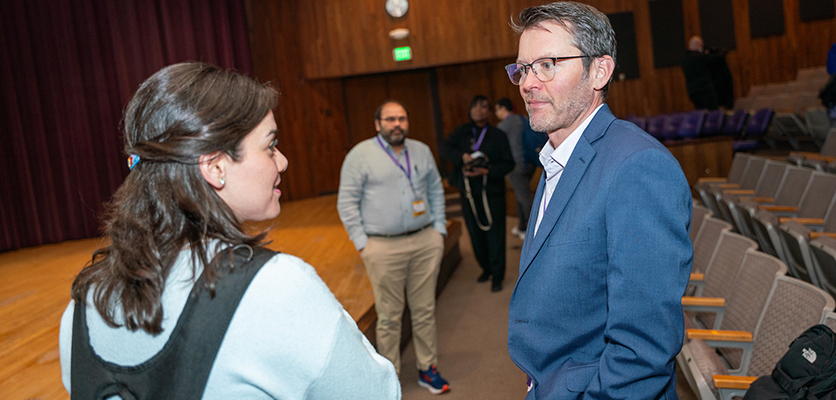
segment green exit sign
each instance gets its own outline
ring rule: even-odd
[[[412,58],[411,48],[408,46],[403,47],[393,48],[393,56],[395,61],[402,61],[411,60]]]

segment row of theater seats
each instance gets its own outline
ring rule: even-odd
[[[822,87],[826,84],[830,77],[825,67],[799,69],[795,80],[787,82],[758,85],[752,85],[749,89],[747,95],[735,100],[734,109],[749,109],[772,108],[782,112],[793,112],[797,114],[803,114],[806,109],[820,106],[818,94]]]
[[[836,127],[829,130],[819,152],[792,152],[788,157],[788,162],[803,167],[813,168],[820,172],[827,172],[836,173]]]
[[[703,180],[696,183],[694,189],[703,204],[717,217],[728,222],[734,232],[754,240],[762,251],[778,258],[788,266],[790,275],[811,283],[836,296],[836,270],[823,268],[816,261],[812,248],[836,243],[836,175],[744,153],[737,153],[727,178],[722,181]]]
[[[820,151],[831,128],[831,122],[826,110],[821,107],[807,109],[802,115],[788,112],[779,112],[772,108],[767,107],[754,110],[739,109],[729,113],[719,110],[708,111],[700,110],[682,113],[665,114],[651,117],[628,116],[624,119],[632,122],[661,141],[691,139],[724,135],[734,137],[734,151],[752,151],[762,144],[774,149],[782,148],[782,143],[787,143],[790,149],[797,150]]]
[[[807,328],[818,323],[825,323],[836,330],[836,316],[833,312],[836,289],[836,233],[836,175],[743,153],[737,153],[727,179],[700,180],[693,188],[703,204],[695,204],[690,236],[694,244],[692,286],[683,301],[688,331],[682,352],[676,360],[695,392],[701,399],[730,398],[741,393],[756,376],[768,375],[791,341]]]
[[[689,139],[722,135],[735,137],[734,151],[750,151],[764,145],[774,149],[785,147],[798,151],[820,151],[832,124],[826,111],[822,106],[817,93],[826,83],[829,78],[824,68],[799,69],[797,80],[792,82],[752,86],[748,96],[737,100],[733,111],[726,112],[719,110],[710,111],[700,110],[690,112],[665,114],[648,117],[628,116],[624,118],[634,123],[661,141]]]
[[[792,149],[797,151],[801,150],[814,151],[820,149],[831,124],[826,110],[822,107],[818,92],[826,85],[830,77],[824,67],[800,69],[795,81],[781,83],[774,83],[763,85],[754,85],[749,89],[748,96],[735,100],[735,110],[753,110],[770,109],[774,112],[771,122],[760,140],[774,150],[786,143]]]
[[[653,136],[661,141],[685,139],[691,139],[724,135],[739,138],[747,136],[761,136],[766,130],[772,116],[771,110],[765,110],[756,112],[751,115],[743,109],[728,115],[723,110],[715,110],[711,111],[699,110],[689,112],[665,114],[649,117],[639,117],[632,115],[625,117],[625,120],[632,122]]]
[[[777,362],[783,356],[792,340],[813,325],[824,323],[836,331],[836,314],[833,310],[836,303],[831,295],[809,283],[787,275],[788,267],[778,258],[757,250],[758,245],[754,240],[733,232],[731,224],[713,217],[707,208],[695,205],[691,231],[694,247],[694,262],[690,292],[682,300],[686,326],[686,336],[676,363],[696,395],[701,399],[730,399],[743,395],[748,387],[758,376],[769,375]]]

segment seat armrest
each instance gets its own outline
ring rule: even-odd
[[[836,238],[836,233],[832,232],[810,232],[809,234],[811,239],[814,239],[825,236],[833,238]]]
[[[755,191],[750,189],[726,189],[722,192],[726,194],[737,195],[751,195],[755,194]]]
[[[827,163],[831,163],[835,161],[836,161],[836,157],[830,156],[826,156],[818,154],[814,154],[805,158],[812,159],[821,160],[826,162]]]
[[[716,297],[705,297],[683,296],[681,302],[683,307],[688,306],[711,307],[725,307],[725,299]]]
[[[728,178],[722,177],[701,177],[703,178],[699,178],[697,182],[700,183],[713,183],[726,182]]]
[[[743,196],[738,199],[739,202],[750,201],[758,203],[770,203],[774,202],[774,198],[772,197],[753,197]]]
[[[689,281],[688,286],[692,286],[695,287],[694,296],[700,296],[704,288],[704,274],[700,273],[692,273]]]
[[[824,218],[800,218],[786,217],[782,217],[778,219],[781,223],[785,223],[789,221],[793,221],[803,225],[824,225]]]
[[[713,313],[715,317],[712,329],[719,329],[725,314],[725,299],[721,298],[709,297],[683,296],[681,302],[683,311],[688,312],[700,312]]]
[[[731,183],[721,183],[716,185],[716,187],[720,189],[734,189],[739,188],[739,184]]]
[[[725,375],[713,375],[712,377],[721,400],[731,400],[735,398],[739,398],[744,397],[751,384],[759,377]]]
[[[702,329],[687,329],[686,332],[688,339],[700,339],[708,341],[741,342],[752,342],[753,336],[751,332],[741,331],[716,330]]]
[[[750,386],[758,377],[748,376],[720,375],[713,375],[712,377],[717,388],[734,389],[748,389]]]
[[[797,207],[793,206],[766,205],[759,205],[757,209],[776,212],[797,212]]]
[[[753,337],[752,333],[744,331],[710,330],[708,329],[686,329],[686,337],[690,340],[701,339],[708,345],[715,348],[735,348],[743,350],[743,354],[740,360],[740,364],[738,368],[733,370],[729,369],[727,374],[736,375],[743,375],[748,370],[752,355],[753,341]]]

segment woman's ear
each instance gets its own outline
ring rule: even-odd
[[[199,165],[200,171],[203,177],[211,186],[217,190],[223,189],[225,183],[226,165],[226,160],[229,156],[219,151],[217,151],[212,153],[199,156]]]

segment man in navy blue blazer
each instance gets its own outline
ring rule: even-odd
[[[511,358],[529,377],[527,399],[676,399],[674,359],[681,347],[684,329],[681,299],[688,282],[694,252],[688,234],[692,203],[689,187],[679,163],[662,144],[632,123],[616,119],[604,103],[615,65],[616,37],[607,17],[591,6],[573,2],[557,2],[523,10],[514,28],[521,34],[517,63],[506,66],[511,81],[519,86],[534,130],[550,134],[539,156],[545,168],[536,193],[521,255],[519,275],[510,303],[508,348]]]

